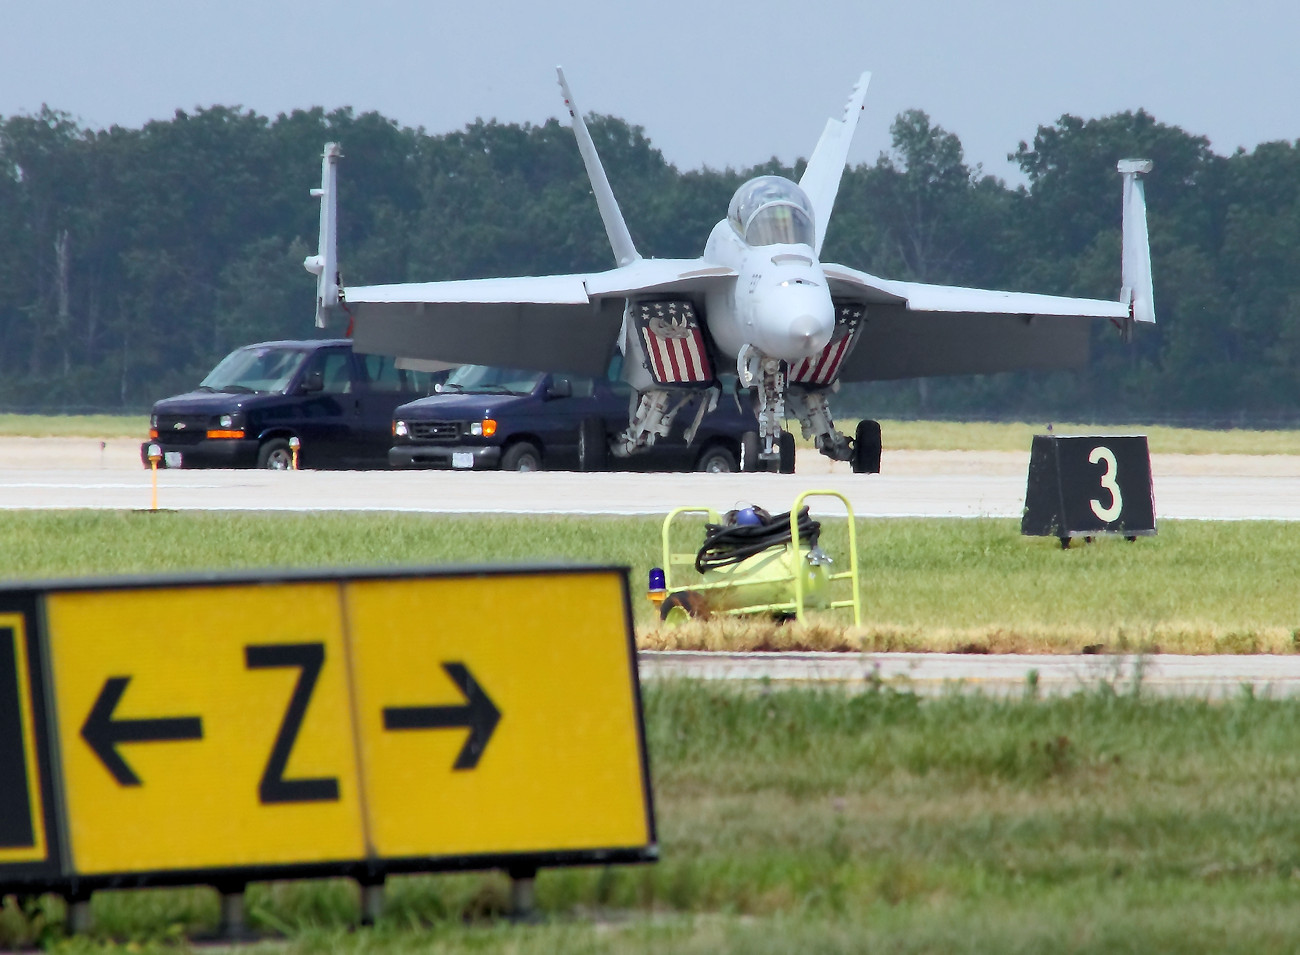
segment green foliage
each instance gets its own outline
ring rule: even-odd
[[[312,108],[270,118],[232,107],[214,106],[135,128],[90,129],[54,109],[0,120],[0,408],[144,411],[153,400],[190,386],[229,349],[252,340],[321,334],[312,326],[311,281],[300,262],[315,247],[317,210],[307,193],[317,183],[322,143],[339,140],[347,158],[340,180],[340,249],[345,282],[359,284],[600,270],[613,262],[571,131],[557,120],[523,126],[482,120],[443,136],[402,127],[377,114]],[[824,257],[888,277],[1111,298],[1118,282],[1120,195],[1115,160],[1143,155],[1157,164],[1147,183],[1159,324],[1125,347],[1106,323],[1096,323],[1092,364],[1078,373],[1004,375],[879,384],[850,389],[842,401],[861,414],[1197,418],[1220,425],[1294,419],[1300,387],[1300,145],[1280,141],[1218,157],[1205,138],[1159,122],[1143,110],[1093,119],[1064,115],[1014,151],[1029,184],[1017,189],[966,164],[960,140],[915,108],[894,119],[890,152],[846,171]],[[640,251],[651,256],[696,256],[737,185],[758,173],[798,174],[772,161],[747,170],[676,170],[639,128],[612,116],[591,116],[589,126]]]

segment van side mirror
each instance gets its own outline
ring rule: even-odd
[[[547,399],[572,397],[572,384],[570,380],[566,378],[554,378],[551,382],[547,390]]]
[[[304,376],[299,389],[303,393],[311,393],[323,391],[324,386],[323,371],[319,369],[310,371]]]

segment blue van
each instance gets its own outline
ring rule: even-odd
[[[387,468],[393,413],[397,406],[433,391],[434,375],[397,368],[393,357],[354,354],[349,339],[262,342],[237,349],[224,358],[192,392],[163,399],[154,405],[150,425],[150,440],[142,445],[142,458],[147,466],[149,445],[158,444],[164,467],[283,468],[292,467],[291,438],[298,439],[300,468]]]
[[[726,472],[742,470],[744,442],[748,441],[756,454],[758,425],[747,395],[723,394],[716,409],[705,416],[692,444],[686,444],[683,434],[695,417],[698,397],[678,411],[669,434],[658,438],[649,450],[622,459],[608,454],[608,443],[626,428],[634,395],[630,386],[622,381],[464,364],[450,373],[438,394],[399,406],[394,413],[392,446],[387,455],[390,466],[404,468],[498,469],[520,471],[547,469],[599,470],[608,467],[642,470],[694,470]]]

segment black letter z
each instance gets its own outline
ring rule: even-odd
[[[293,802],[336,801],[340,798],[337,778],[284,779],[284,773],[293,747],[302,724],[309,701],[325,659],[325,649],[322,643],[255,645],[246,646],[246,665],[248,669],[298,667],[301,671],[261,780],[259,790],[260,801],[264,804]]]

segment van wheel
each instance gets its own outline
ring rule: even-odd
[[[758,432],[746,431],[741,436],[740,445],[741,449],[739,467],[742,472],[754,472],[758,470],[760,465],[759,457],[760,445]]]
[[[583,472],[603,470],[606,465],[608,447],[606,439],[605,425],[603,419],[596,416],[584,418],[579,427],[577,451],[578,459],[578,470]]]
[[[260,446],[258,454],[258,467],[263,469],[282,470],[288,470],[293,468],[293,457],[291,448],[287,440],[280,438],[275,438],[265,442]]]
[[[716,473],[734,473],[737,469],[737,463],[735,457],[729,449],[721,445],[715,445],[706,449],[701,455],[697,463],[696,470],[701,472]]]
[[[873,420],[860,420],[856,428],[851,463],[853,473],[879,473],[882,448],[881,428],[878,422]]]
[[[541,452],[532,444],[525,441],[520,441],[508,447],[501,459],[501,469],[507,471],[531,472],[541,470]]]

